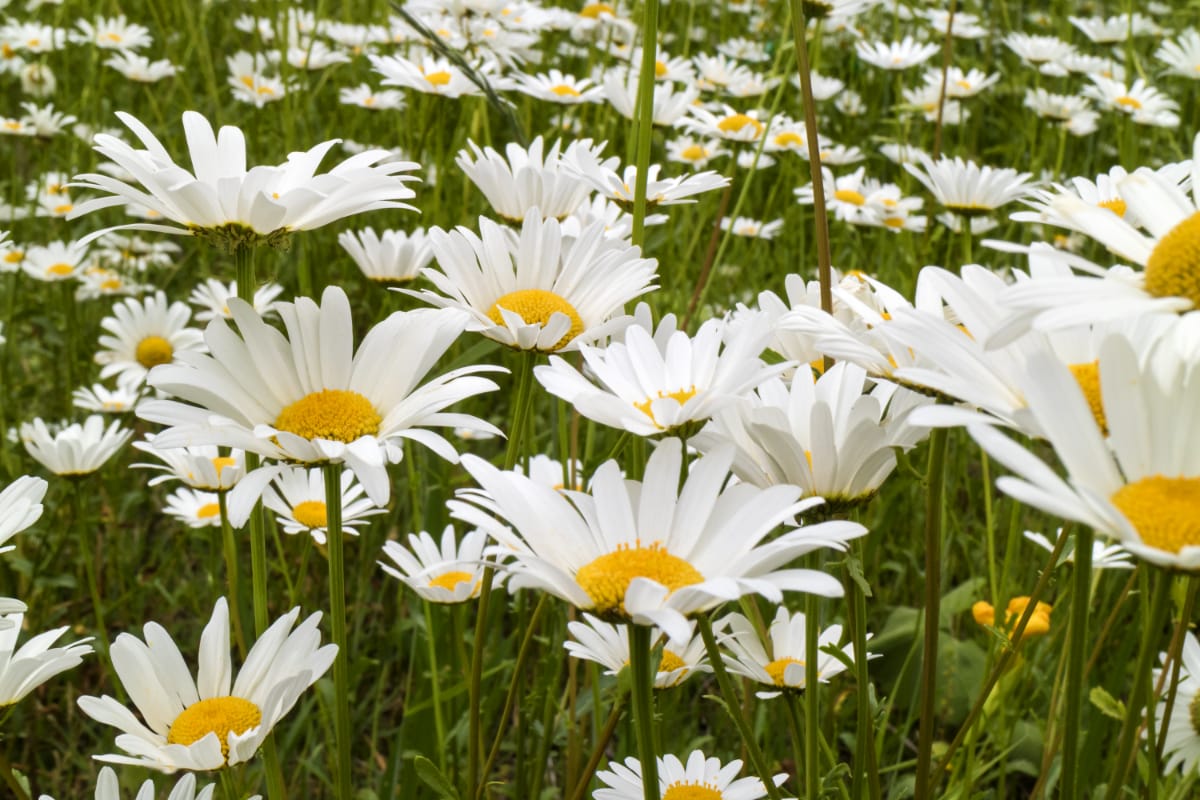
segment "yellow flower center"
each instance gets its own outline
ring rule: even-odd
[[[1200,307],[1200,211],[1180,223],[1162,238],[1151,253],[1145,268],[1145,290],[1156,297],[1177,296],[1189,299],[1195,306]]]
[[[1169,478],[1162,475],[1153,475],[1125,485],[1112,495],[1111,501],[1133,526],[1144,543],[1156,549],[1177,554],[1186,546],[1200,546],[1200,477],[1181,477]]]
[[[594,603],[595,610],[601,614],[625,613],[623,602],[626,591],[633,579],[640,577],[655,581],[672,592],[683,587],[703,582],[704,576],[685,560],[667,552],[659,542],[643,547],[639,541],[632,545],[619,545],[616,550],[596,558],[576,571],[576,581]]]
[[[122,282],[119,278],[114,277],[103,280],[99,285],[99,289],[102,291],[106,291],[110,292],[119,290],[123,286]]]
[[[721,119],[717,124],[717,128],[723,132],[728,133],[736,133],[741,131],[748,126],[754,128],[754,137],[756,138],[762,134],[763,127],[760,122],[745,114],[738,113]]]
[[[122,41],[122,37],[118,33],[114,32],[109,32],[105,34],[101,37],[115,43]]]
[[[585,6],[580,12],[580,16],[591,19],[596,19],[605,14],[615,16],[615,11],[614,7],[606,3],[595,3]]]
[[[669,785],[662,795],[662,800],[722,800],[722,794],[714,785],[702,783],[689,783],[680,782]]]
[[[662,60],[656,60],[655,65],[655,73],[656,77],[661,78],[665,77],[668,72],[668,67]]]
[[[1112,199],[1098,202],[1097,205],[1102,208],[1108,209],[1118,216],[1123,218],[1127,209],[1127,205],[1125,201],[1119,198]]]
[[[657,398],[648,398],[643,401],[634,403],[634,407],[649,417],[657,425],[652,409],[652,403],[656,399],[670,398],[676,400],[681,406],[698,393],[694,385],[689,388],[667,392],[659,391]]]
[[[210,733],[216,733],[219,739],[223,756],[228,757],[228,735],[233,734],[239,735],[261,724],[262,712],[254,703],[239,697],[225,696],[202,700],[186,708],[171,725],[167,737],[168,744],[190,745],[200,740]]]
[[[438,72],[429,73],[424,76],[427,82],[434,86],[443,86],[448,84],[451,80],[451,74],[447,71],[436,71]]]
[[[368,399],[356,392],[336,389],[326,389],[309,394],[282,410],[274,424],[277,429],[291,433],[306,439],[322,439],[350,443],[364,436],[372,436],[377,433],[382,419]]]
[[[158,365],[170,363],[173,358],[173,347],[167,339],[159,336],[150,336],[141,340],[136,347],[135,358],[139,364],[148,369]]]
[[[789,657],[781,658],[766,664],[764,668],[776,686],[785,687],[788,685],[785,681],[785,675],[788,665],[796,664],[804,667],[805,661]]]
[[[680,669],[685,669],[687,665],[680,656],[668,649],[664,649],[658,668],[659,672],[669,672]]]
[[[709,154],[707,149],[698,144],[693,144],[684,148],[680,153],[681,157],[690,161],[698,161],[707,158]]]
[[[798,147],[804,145],[804,140],[802,136],[793,131],[785,131],[774,136],[774,141],[777,146],[785,147],[794,146]]]
[[[323,528],[327,523],[327,508],[325,502],[309,500],[299,503],[293,507],[292,512],[293,518],[299,523],[309,529]]]
[[[888,227],[893,228],[903,228],[905,224],[905,217],[888,217],[883,219],[883,224]]]
[[[1127,95],[1114,99],[1116,104],[1128,109],[1135,110],[1139,110],[1143,107],[1141,102],[1135,98]]]
[[[208,503],[196,509],[196,517],[199,519],[211,519],[219,514],[219,503]]]
[[[866,200],[864,195],[857,191],[850,189],[839,189],[835,191],[834,196],[837,200],[857,206],[861,206],[865,204]]]
[[[4,254],[3,260],[7,263],[12,264],[18,263],[24,259],[24,252],[20,250],[12,250]]]
[[[53,207],[53,213],[57,215],[61,215],[69,213],[74,207],[72,203],[63,203],[65,204],[60,204]]]
[[[459,584],[472,582],[473,574],[463,571],[449,571],[435,577],[429,581],[429,586],[442,588],[447,590],[453,592]]]
[[[555,95],[562,97],[566,96],[573,97],[580,97],[580,92],[571,86],[564,84],[559,84],[552,87],[551,90]]]
[[[1071,364],[1069,368],[1084,395],[1090,409],[1102,433],[1107,436],[1108,432],[1102,398],[1098,360],[1088,363]]]
[[[564,313],[571,321],[571,329],[550,349],[559,350],[583,332],[584,326],[575,308],[564,298],[553,292],[540,289],[527,289],[509,293],[496,300],[487,313],[488,318],[496,324],[503,326],[504,321],[499,309],[503,308],[519,315],[526,324],[547,325],[554,313]]]
[[[70,264],[60,262],[52,265],[45,270],[48,275],[59,276],[66,276],[72,274],[74,267]]]
[[[219,478],[223,469],[226,467],[235,467],[237,463],[235,458],[227,456],[219,456],[211,459],[214,468]]]
[[[972,89],[972,85],[969,81],[965,80],[958,80],[954,83],[960,88],[964,90],[969,91]]]

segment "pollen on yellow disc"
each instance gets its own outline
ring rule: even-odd
[[[336,389],[324,389],[307,395],[282,410],[274,424],[278,430],[289,432],[306,439],[322,439],[350,443],[363,436],[376,435],[382,419],[368,399],[356,392]]]
[[[243,75],[239,78],[244,85],[249,88],[253,88],[255,83],[253,75]]]
[[[783,687],[787,686],[785,679],[785,675],[788,665],[795,664],[805,666],[805,661],[789,657],[785,657],[766,664],[764,668],[776,686]]]
[[[1107,436],[1108,432],[1102,399],[1098,360],[1093,362],[1073,364],[1068,367],[1084,395],[1090,409],[1102,433]]]
[[[159,336],[148,336],[139,342],[135,351],[135,358],[139,364],[148,369],[158,365],[170,363],[173,358],[173,347],[167,339]]]
[[[528,289],[509,293],[496,300],[487,313],[488,318],[498,325],[505,325],[500,311],[501,307],[519,315],[526,324],[537,324],[545,327],[555,312],[564,313],[571,321],[571,329],[550,349],[559,350],[583,332],[584,325],[576,310],[566,299],[551,291],[538,289]]]
[[[54,206],[53,213],[60,215],[69,213],[74,207],[72,203],[65,203]]]
[[[18,263],[24,259],[24,252],[20,250],[12,250],[4,254],[3,259],[5,263],[13,264]]]
[[[1133,97],[1127,95],[1116,98],[1115,103],[1123,107],[1135,110],[1139,110],[1143,107],[1140,101]]]
[[[107,278],[99,284],[99,288],[104,291],[117,291],[123,286],[122,281],[118,278]]]
[[[1155,475],[1125,485],[1112,495],[1111,501],[1132,525],[1145,545],[1177,555],[1186,546],[1200,546],[1200,477],[1170,477]]]
[[[685,669],[687,665],[680,656],[668,649],[664,649],[658,668],[659,672],[669,672],[680,669]]]
[[[657,425],[658,423],[654,416],[652,409],[652,405],[655,399],[661,399],[670,398],[676,400],[681,406],[698,393],[694,385],[689,388],[667,392],[659,391],[656,398],[650,398],[633,404],[637,409],[649,417]]]
[[[677,782],[668,786],[662,796],[662,800],[722,800],[722,794],[713,784]]]
[[[211,519],[219,514],[219,503],[208,503],[196,509],[196,517],[199,519]]]
[[[236,466],[237,462],[235,458],[228,456],[218,456],[211,459],[214,469],[219,477],[224,467],[232,467]]]
[[[905,217],[887,217],[883,219],[883,223],[886,227],[893,228],[903,228],[905,224]]]
[[[785,147],[790,146],[800,146],[804,144],[804,140],[802,136],[793,131],[785,131],[774,136],[774,141],[777,146]]]
[[[562,97],[566,96],[573,97],[580,97],[580,92],[573,87],[565,84],[560,84],[555,86],[551,87],[551,91],[556,95]]]
[[[1163,237],[1151,253],[1145,268],[1145,290],[1156,297],[1178,296],[1191,300],[1195,306],[1200,307],[1200,211],[1180,223]]]
[[[580,16],[591,19],[596,19],[605,14],[611,15],[615,15],[615,11],[614,7],[606,3],[592,3],[584,7],[580,12]]]
[[[292,508],[292,515],[295,520],[309,529],[323,528],[327,523],[327,507],[324,502],[308,500],[297,504]]]
[[[759,121],[745,114],[738,113],[726,117],[720,120],[717,125],[718,129],[727,133],[734,133],[739,132],[748,126],[753,127],[755,138],[762,134],[763,126]]]
[[[1127,204],[1122,198],[1115,198],[1107,200],[1101,201],[1096,204],[1100,207],[1111,211],[1119,217],[1124,217],[1127,210]]]
[[[684,148],[680,153],[681,157],[690,161],[697,161],[708,157],[708,150],[701,145],[697,144],[693,144]]]
[[[655,65],[655,73],[656,77],[661,78],[665,77],[668,72],[668,68],[666,64],[660,60],[656,60]]]
[[[666,587],[671,592],[686,586],[702,583],[704,576],[685,560],[668,552],[657,542],[644,547],[639,542],[633,545],[619,545],[616,550],[596,558],[576,571],[576,581],[593,602],[595,610],[600,614],[625,613],[623,601],[626,591],[633,579],[640,577],[652,580]]]
[[[473,581],[473,574],[464,571],[448,571],[431,579],[428,586],[442,588],[453,592],[459,584]]]
[[[227,760],[228,754],[227,738],[231,734],[242,734],[260,724],[262,719],[261,709],[253,703],[241,697],[226,696],[202,700],[191,705],[178,715],[169,728],[167,739],[168,744],[191,745],[211,733],[216,733],[221,745],[222,754]]]
[[[62,276],[70,275],[74,271],[74,267],[69,264],[60,262],[52,265],[45,270],[48,275]]]
[[[866,201],[865,196],[856,190],[848,189],[839,189],[834,192],[835,199],[858,206],[864,205]]]
[[[959,80],[955,82],[957,86],[967,91],[971,90],[972,86],[970,82],[965,80]]]
[[[451,79],[451,74],[447,71],[438,71],[429,73],[424,76],[428,83],[434,86],[443,86],[448,84]]]

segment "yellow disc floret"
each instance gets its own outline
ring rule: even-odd
[[[331,389],[324,389],[307,395],[282,410],[275,422],[275,428],[291,433],[306,439],[322,439],[350,443],[363,436],[371,436],[377,434],[382,419],[368,399],[354,391]]]
[[[456,589],[459,584],[473,581],[473,574],[459,570],[445,572],[433,578],[429,582],[429,586],[442,588],[452,592]]]
[[[1107,436],[1108,432],[1102,399],[1099,368],[1098,360],[1088,363],[1071,364],[1069,368],[1079,386],[1102,433]]]
[[[576,581],[594,603],[595,610],[600,614],[625,613],[623,601],[630,583],[636,578],[646,578],[666,587],[670,593],[683,587],[703,582],[704,576],[685,560],[668,552],[658,541],[644,547],[639,541],[633,545],[621,545],[614,551],[601,556],[580,568],[576,574]]]
[[[227,739],[230,734],[242,734],[260,724],[262,720],[261,710],[254,703],[239,697],[225,696],[202,700],[187,707],[170,726],[167,738],[168,744],[190,745],[200,740],[210,733],[216,733],[220,742],[222,754],[227,760],[229,750]]]
[[[219,503],[208,503],[199,507],[196,512],[196,517],[199,519],[211,519],[219,514]]]
[[[1170,477],[1155,475],[1126,484],[1109,498],[1136,530],[1143,543],[1150,547],[1178,555],[1185,546],[1200,546],[1200,477]]]
[[[309,529],[316,529],[325,527],[327,523],[327,505],[321,501],[306,500],[297,504],[292,508],[292,516],[299,523]]]
[[[655,418],[652,409],[652,405],[655,399],[663,399],[667,398],[674,399],[681,406],[698,393],[694,385],[689,388],[667,392],[659,390],[657,398],[648,398],[643,401],[633,403],[635,407],[650,418],[657,427],[662,427]]]
[[[1119,217],[1124,217],[1127,210],[1127,204],[1122,198],[1112,198],[1112,199],[1101,201],[1096,204],[1100,207],[1111,211]]]
[[[552,346],[550,350],[559,350],[584,331],[584,325],[577,311],[566,299],[551,291],[539,289],[527,289],[509,293],[496,300],[486,314],[495,324],[503,326],[504,321],[499,309],[503,308],[519,315],[526,324],[537,324],[545,327],[555,312],[564,314],[571,320],[571,326],[567,333]]]
[[[566,84],[559,84],[551,87],[550,91],[556,95],[562,97],[578,97],[582,95],[578,90],[573,87]]]
[[[840,189],[834,192],[834,196],[837,200],[857,206],[863,206],[866,201],[865,196],[859,192],[851,189]]]
[[[427,73],[424,77],[429,84],[436,87],[440,86],[444,86],[450,83],[452,75],[447,71],[434,71],[436,72]]]
[[[781,658],[766,664],[764,668],[776,686],[781,687],[787,687],[788,685],[785,681],[786,670],[789,665],[794,664],[805,666],[805,661],[789,657]]]
[[[158,365],[170,363],[173,358],[173,347],[167,339],[159,336],[150,336],[141,340],[136,347],[135,356],[138,363],[147,369]]]
[[[1180,223],[1163,237],[1151,253],[1145,267],[1145,290],[1156,297],[1178,296],[1189,299],[1195,306],[1200,307],[1200,211]]]
[[[662,795],[662,800],[722,800],[722,794],[713,784],[701,783],[691,783],[680,782],[669,785]]]
[[[762,134],[763,126],[759,121],[745,114],[739,113],[725,117],[717,123],[717,128],[721,131],[727,133],[739,133],[748,126],[752,128],[756,139]]]

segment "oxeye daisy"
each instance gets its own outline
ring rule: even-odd
[[[585,612],[582,621],[569,622],[567,627],[574,641],[565,641],[565,648],[572,657],[597,663],[608,668],[606,674],[617,676],[630,662],[629,626],[622,624],[613,625]],[[710,672],[702,637],[693,637],[683,646],[674,646],[668,642],[664,644],[654,681],[654,689],[675,688],[696,672]],[[652,647],[661,637],[661,632],[652,629],[651,637]]]
[[[826,546],[842,550],[848,540],[866,533],[862,525],[841,521],[804,525],[767,540],[774,528],[821,502],[819,498],[798,501],[801,490],[791,485],[760,489],[744,483],[727,485],[733,450],[721,448],[692,463],[684,486],[678,485],[683,455],[679,438],[662,440],[648,459],[643,482],[625,481],[615,460],[604,463],[591,477],[589,493],[557,491],[513,471],[502,472],[478,457],[463,456],[463,465],[483,489],[463,491],[450,505],[452,516],[486,531],[498,544],[496,552],[511,556],[504,568],[511,576],[510,586],[545,590],[574,606],[608,620],[659,626],[673,642],[686,642],[692,630],[687,617],[746,594],[760,594],[777,603],[786,589],[841,597],[841,584],[826,574],[812,570],[776,569],[801,555]]]
[[[823,683],[847,669],[846,661],[853,663],[855,655],[852,643],[841,647],[842,659],[826,651],[836,647],[843,637],[842,626],[836,624],[823,629],[818,636],[819,653],[813,654],[806,652],[806,618],[802,612],[790,613],[785,607],[779,607],[767,631],[767,648],[750,620],[735,612],[717,621],[714,627],[719,631],[718,643],[730,652],[723,657],[729,671],[758,683],[778,688],[774,690],[757,692],[758,698],[769,699],[779,696],[780,692],[805,690],[806,662],[815,658],[818,663],[818,680]]]
[[[1147,84],[1143,79],[1139,79],[1129,86],[1120,81],[1097,75],[1092,75],[1093,85],[1084,89],[1083,94],[1097,101],[1103,108],[1129,115],[1133,122],[1145,125],[1161,127],[1177,127],[1180,121],[1178,103]]]
[[[922,183],[945,208],[963,216],[982,215],[1029,195],[1034,187],[1029,181],[1031,173],[1019,173],[1016,169],[982,166],[964,159],[943,157],[936,162],[923,154],[917,154],[918,166],[911,163],[904,163],[905,169]]]
[[[1165,746],[1162,753],[1166,757],[1165,772],[1171,772],[1178,769],[1185,775],[1194,773],[1200,762],[1200,645],[1194,633],[1188,631],[1185,635],[1181,656],[1181,665],[1178,684],[1170,716],[1167,716],[1167,699],[1165,695],[1160,698],[1155,711],[1156,720],[1155,731],[1165,731]],[[1156,686],[1162,679],[1162,668],[1154,670],[1153,676]],[[1160,657],[1165,664],[1166,656],[1164,652]]]
[[[195,775],[189,773],[180,778],[167,797],[167,800],[212,800],[216,787],[215,782],[197,792]],[[121,800],[120,786],[115,772],[110,766],[101,768],[97,779],[94,800]],[[138,790],[135,800],[155,800],[156,796],[153,781],[148,778]],[[42,794],[38,800],[55,800],[55,798]],[[261,795],[254,795],[247,800],[261,800]]]
[[[200,639],[198,671],[194,679],[179,649],[166,630],[153,621],[144,625],[145,643],[129,633],[121,633],[111,645],[112,665],[143,720],[112,697],[81,696],[77,703],[88,717],[121,730],[115,745],[129,755],[98,755],[100,761],[141,766],[165,772],[215,770],[249,761],[278,722],[289,712],[306,689],[328,670],[338,649],[334,644],[320,646],[319,611],[296,626],[300,608],[294,608],[269,627],[252,646],[234,682],[230,652],[230,627],[227,603],[223,597],[218,600]]]
[[[1115,569],[1127,570],[1135,568],[1131,560],[1131,554],[1123,547],[1117,544],[1109,544],[1102,541],[1093,541],[1092,563],[1092,570]],[[1029,541],[1048,552],[1053,552],[1058,538],[1063,535],[1063,528],[1058,528],[1055,535],[1055,542],[1051,542],[1045,535],[1032,531],[1025,531],[1023,535],[1025,539]],[[1075,562],[1074,542],[1070,549],[1060,556],[1058,564]]]
[[[902,41],[889,43],[860,41],[856,43],[856,51],[859,59],[880,68],[887,70],[903,70],[923,63],[941,48],[937,43],[919,43],[910,36],[906,36]]]
[[[481,217],[479,235],[461,226],[452,231],[430,230],[430,243],[440,269],[427,269],[422,272],[438,291],[408,292],[438,307],[462,309],[471,315],[469,328],[515,349],[544,351],[577,350],[584,343],[613,333],[628,324],[628,317],[621,313],[624,304],[654,288],[656,260],[641,258],[640,248],[606,236],[603,223],[591,223],[574,237],[565,237],[559,223],[533,208],[518,232]]]
[[[596,103],[604,101],[604,90],[589,79],[580,79],[553,68],[548,73],[533,75],[519,73],[516,78],[514,88],[526,95],[561,105],[576,105],[584,103]]]
[[[405,108],[405,101],[402,93],[397,90],[377,90],[365,83],[354,87],[344,87],[339,90],[339,103],[346,105],[352,105],[376,111],[387,110],[397,110]]]
[[[395,567],[382,561],[378,562],[386,573],[404,582],[423,599],[435,603],[452,604],[466,602],[478,596],[485,567],[494,565],[492,561],[484,558],[484,550],[488,543],[488,537],[483,531],[474,530],[467,533],[457,542],[453,525],[447,525],[438,544],[429,533],[408,534],[408,547],[396,541],[387,541],[382,553],[394,563]]]
[[[468,142],[469,150],[460,151],[455,163],[483,193],[497,214],[508,221],[519,223],[524,220],[530,210],[537,208],[543,217],[565,218],[586,202],[592,188],[576,172],[566,166],[581,151],[597,158],[604,145],[594,146],[590,139],[572,142],[563,152],[561,140],[547,147],[542,138],[538,136],[526,149],[515,143],[508,143],[504,155],[489,147],[482,149],[472,142]]]
[[[652,121],[654,125],[666,127],[675,126],[686,114],[688,110],[699,97],[699,91],[690,87],[681,88],[669,83],[655,83],[652,102]],[[608,70],[603,77],[603,87],[607,100],[617,112],[627,119],[633,119],[636,105],[638,71],[621,68]]]
[[[397,56],[384,56],[368,55],[369,59],[374,70],[384,77],[383,86],[398,86],[424,93],[453,98],[469,95],[479,95],[483,92],[463,71],[446,59],[425,57],[419,63]],[[485,64],[480,64],[475,67],[481,73],[491,72]]]
[[[1200,31],[1189,29],[1180,33],[1175,40],[1164,41],[1155,53],[1155,58],[1167,65],[1167,74],[1183,77],[1192,80],[1200,80]]]
[[[95,22],[80,19],[76,23],[79,32],[71,37],[78,43],[91,44],[101,49],[130,51],[141,49],[150,45],[153,41],[149,29],[142,25],[131,22],[122,14],[114,17],[98,17]]]
[[[122,428],[119,420],[107,425],[102,415],[90,415],[81,423],[72,424],[53,434],[41,418],[35,418],[32,423],[23,423],[20,427],[20,436],[28,453],[48,470],[59,476],[76,476],[89,474],[98,470],[119,450],[128,442],[133,432]]]
[[[65,626],[35,636],[18,648],[17,640],[21,632],[24,616],[18,613],[0,616],[0,708],[6,708],[24,699],[28,694],[51,678],[81,664],[84,656],[92,653],[91,636],[63,647],[52,646],[69,628]]]
[[[1065,95],[1053,94],[1040,87],[1026,90],[1024,107],[1030,109],[1041,118],[1064,127],[1074,136],[1085,136],[1095,131],[1098,113],[1092,110],[1090,102],[1087,98],[1076,95]]]
[[[90,262],[88,247],[80,241],[55,241],[47,244],[28,247],[19,261],[20,268],[28,275],[37,280],[47,282],[57,282],[78,277]]]
[[[232,488],[245,475],[245,463],[244,454],[241,450],[224,451],[213,445],[198,445],[183,447],[161,447],[156,444],[156,435],[147,433],[143,441],[133,442],[133,448],[159,459],[160,463],[133,463],[131,467],[151,469],[163,473],[150,479],[147,485],[154,486],[168,481],[177,480],[192,488],[221,492]]]
[[[222,523],[220,512],[220,499],[217,493],[186,488],[178,488],[167,497],[163,513],[178,520],[190,528],[199,529],[210,527],[220,527]]]
[[[267,325],[244,301],[229,300],[239,334],[234,334],[223,318],[210,321],[205,336],[211,355],[190,353],[183,363],[158,366],[149,377],[148,384],[176,399],[142,401],[138,416],[170,426],[155,442],[163,446],[210,444],[240,448],[275,460],[302,463],[346,462],[378,505],[385,505],[391,489],[384,464],[401,460],[403,439],[416,439],[447,459],[457,458],[451,444],[425,426],[467,426],[492,431],[496,428],[471,416],[444,412],[446,407],[465,398],[498,388],[493,382],[475,374],[498,369],[479,365],[461,368],[419,385],[431,368],[464,329],[464,315],[428,310],[395,313],[372,328],[355,350],[349,300],[339,287],[326,288],[320,305],[307,298],[277,306],[287,334]],[[238,486],[255,494],[270,480],[272,470],[263,470],[251,484],[244,480]]]
[[[1002,40],[1006,46],[1028,64],[1042,68],[1075,53],[1076,50],[1074,46],[1053,36],[1023,34],[1016,32],[1011,32]]]
[[[11,551],[14,546],[10,545],[5,546],[9,539],[33,525],[41,516],[43,512],[42,502],[48,485],[43,479],[25,475],[7,485],[0,493],[0,553]]]
[[[622,172],[616,172],[619,165],[614,158],[601,162],[594,152],[576,151],[568,164],[579,175],[590,190],[594,190],[628,212],[633,212],[635,203],[634,188],[637,183],[637,165],[626,166]],[[732,180],[713,171],[698,172],[676,178],[659,178],[660,164],[650,164],[647,169],[646,203],[649,210],[662,206],[696,203],[696,195],[727,186]]]
[[[780,219],[765,221],[760,221],[752,218],[740,216],[732,219],[726,217],[721,220],[721,229],[726,230],[737,236],[748,238],[755,238],[767,240],[774,239],[782,229],[784,220]]]
[[[389,160],[388,150],[368,150],[343,161],[328,172],[316,174],[321,161],[338,140],[329,140],[303,152],[292,153],[283,165],[246,168],[245,139],[240,129],[225,125],[215,135],[208,120],[193,110],[183,113],[183,125],[194,172],[179,167],[148,128],[132,116],[118,111],[118,116],[146,148],[137,150],[118,138],[102,133],[95,136],[95,150],[121,169],[136,176],[137,185],[98,172],[77,176],[75,186],[97,190],[105,195],[78,204],[69,217],[73,219],[107,207],[137,204],[154,211],[156,222],[136,223],[117,227],[206,237],[228,247],[265,240],[278,244],[292,231],[312,229],[360,212],[381,209],[412,208],[402,202],[415,196],[405,183],[416,178],[399,174],[417,168],[412,162]],[[103,231],[90,234],[88,239],[101,235]]]
[[[114,69],[130,80],[141,83],[153,83],[176,75],[179,69],[166,59],[153,61],[144,56],[126,51],[122,51],[114,54],[104,61],[104,65]]]
[[[74,407],[87,411],[105,414],[121,414],[131,412],[142,395],[140,388],[122,385],[112,388],[97,383],[89,387],[82,387],[74,390],[72,394],[72,403]]]
[[[113,315],[102,319],[100,325],[107,333],[99,338],[100,349],[95,356],[96,363],[102,365],[101,378],[115,377],[120,385],[135,386],[142,384],[150,369],[158,365],[172,363],[185,352],[204,350],[203,335],[199,329],[187,327],[192,313],[186,304],[176,301],[168,305],[165,293],[159,290],[153,296],[141,300],[130,298],[113,306]]]
[[[323,472],[319,469],[292,468],[278,474],[262,494],[263,506],[275,512],[277,521],[285,534],[309,533],[317,544],[326,544],[328,509],[326,505]],[[358,527],[368,522],[368,518],[386,512],[364,496],[364,491],[350,470],[342,470],[340,490],[343,533],[357,535]],[[253,502],[255,498],[238,497],[241,502]],[[231,509],[231,514],[240,518],[245,515]]]
[[[662,800],[757,800],[767,796],[767,789],[758,777],[736,778],[743,765],[740,760],[731,761],[723,766],[717,758],[707,758],[697,749],[689,755],[685,764],[672,754],[656,759]],[[593,792],[594,800],[642,800],[645,796],[641,765],[638,759],[629,756],[623,763],[609,763],[609,771],[599,771],[595,776],[606,786]],[[788,775],[781,773],[772,777],[774,785],[781,786],[786,780]]]
[[[238,296],[237,281],[224,283],[214,278],[208,278],[192,289],[189,301],[192,305],[200,307],[196,314],[197,321],[206,322],[219,318],[231,319],[229,300]],[[277,283],[269,282],[262,284],[255,289],[253,300],[254,309],[261,317],[276,313],[277,298],[283,293],[283,287]]]
[[[681,125],[699,135],[743,144],[757,143],[766,130],[765,122],[760,119],[761,111],[739,111],[728,105],[722,105],[718,114],[701,107],[693,106],[688,110],[692,116],[681,121]]]
[[[344,231],[338,235],[338,242],[368,279],[378,284],[386,286],[399,286],[415,280],[434,257],[424,228],[417,228],[410,233],[398,230],[385,230],[381,235],[376,233],[373,228],[368,227],[359,231]]]
[[[719,142],[715,140],[703,140],[688,136],[681,136],[667,142],[667,160],[688,165],[697,170],[702,169],[714,158],[728,155],[728,151],[721,147]]]

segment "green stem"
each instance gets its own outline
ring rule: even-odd
[[[1124,793],[1125,780],[1141,738],[1136,734],[1141,723],[1143,707],[1153,716],[1153,692],[1147,690],[1147,681],[1142,678],[1150,674],[1157,649],[1156,643],[1169,608],[1171,581],[1170,574],[1153,569],[1148,576],[1151,584],[1150,591],[1148,619],[1143,621],[1144,627],[1134,674],[1133,689],[1122,726],[1112,773],[1106,789],[1105,800],[1113,800]],[[1149,780],[1157,780],[1156,774]]]
[[[636,730],[644,800],[661,800],[654,735],[653,691],[655,676],[655,666],[652,662],[651,643],[651,630],[648,626],[632,624],[629,628],[630,659],[632,683],[633,717]]]
[[[863,796],[864,781],[870,800],[879,800],[881,792],[877,759],[874,744],[875,739],[874,720],[871,705],[871,691],[867,653],[867,623],[866,594],[863,588],[852,575],[847,575],[846,583],[849,600],[848,610],[854,653],[854,667],[856,686],[857,717],[856,722],[854,768],[852,778],[851,797],[857,800]],[[854,556],[862,565],[864,547],[860,539],[853,544]]]
[[[800,710],[799,693],[791,689],[786,689],[784,693],[793,748],[793,758],[797,771],[804,763],[805,777],[804,783],[807,783],[807,757],[805,751],[808,740],[817,738],[814,736],[805,734],[805,724]],[[799,791],[801,781],[797,780],[797,791]]]
[[[19,781],[6,753],[0,748],[0,776],[13,792],[13,797],[17,800],[30,800],[30,796]]]
[[[1197,591],[1200,587],[1200,576],[1193,574],[1188,579],[1185,599],[1170,649],[1171,674],[1167,688],[1163,719],[1169,721],[1176,699],[1182,660],[1180,656],[1185,636],[1193,618],[1193,614],[1197,597]],[[1165,745],[1167,727],[1165,725],[1159,733],[1156,750],[1160,761]]]
[[[741,712],[741,705],[732,681],[726,669],[712,629],[711,621],[708,615],[701,615],[696,622],[705,646],[713,672],[717,680],[727,711],[738,730],[754,771],[762,781],[770,800],[781,800],[781,795],[770,774],[766,761],[750,727]]]
[[[346,622],[341,494],[341,462],[327,463],[322,466],[325,488],[326,522],[328,548],[330,607],[333,640],[338,648],[333,667],[336,729],[337,774],[335,783],[337,800],[351,800],[351,757],[349,661]]]
[[[820,622],[820,598],[812,593],[805,595],[805,720],[804,759],[806,796],[811,800],[818,800],[820,793],[820,743],[820,691],[818,662]],[[819,558],[814,555],[811,559],[813,569],[820,569]]]
[[[445,726],[443,718],[441,691],[441,679],[437,655],[437,644],[434,635],[435,628],[432,613],[432,604],[428,601],[423,602],[426,627],[426,638],[431,680],[431,687],[436,739],[435,744],[439,770],[445,773],[446,769],[446,741]]]
[[[1064,739],[1062,758],[1061,798],[1074,798],[1083,795],[1079,789],[1078,756],[1084,687],[1084,668],[1089,616],[1092,554],[1094,533],[1089,527],[1081,527],[1075,534],[1072,600],[1067,660],[1065,710],[1063,723]]]
[[[247,651],[245,638],[241,619],[239,593],[239,576],[237,562],[237,549],[232,527],[229,520],[227,509],[227,492],[223,491],[217,493],[221,523],[222,540],[227,582],[228,602],[235,641],[240,656],[244,661]]]
[[[924,643],[920,690],[920,716],[915,793],[916,798],[929,798],[930,770],[936,721],[938,662],[938,642],[941,592],[941,559],[942,511],[947,441],[947,428],[933,428],[930,434],[929,464],[926,479],[925,548],[925,584]]]
[[[647,200],[648,169],[652,144],[653,102],[656,58],[659,0],[645,0],[642,36],[642,56],[639,74],[637,105],[635,116],[636,154],[637,173],[635,181],[634,206],[632,228],[632,243],[639,247],[643,246]]]
[[[596,738],[596,743],[587,763],[579,777],[577,785],[569,800],[583,800],[593,776],[605,754],[609,743],[621,718],[624,707],[625,694],[621,693],[614,700],[612,709],[604,727]]]
[[[103,606],[96,571],[96,564],[99,559],[94,543],[89,540],[89,534],[95,530],[86,518],[86,501],[83,494],[83,476],[73,476],[70,480],[73,489],[72,496],[75,522],[80,538],[81,556],[93,609],[97,637],[103,649],[103,655],[109,674],[114,686],[120,686],[121,683],[111,663],[110,650],[110,642],[104,617]]]

